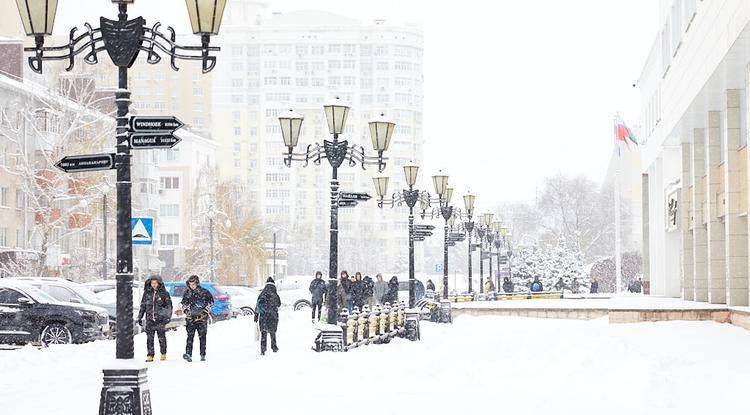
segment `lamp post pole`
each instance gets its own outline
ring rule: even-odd
[[[102,274],[102,279],[105,280],[107,279],[107,259],[108,251],[107,253],[108,239],[108,233],[107,224],[108,218],[107,205],[108,207],[107,198],[107,193],[103,193],[103,208],[102,212],[103,228],[103,251]]]
[[[444,260],[443,269],[443,299],[447,299],[449,291],[448,288],[448,268],[449,254],[448,250],[449,236],[449,221],[453,213],[453,210],[451,206],[446,206],[441,208],[441,212],[444,219],[444,243],[443,262]]]
[[[488,281],[491,281],[495,279],[494,277],[492,265],[492,244],[494,236],[491,230],[488,230],[487,237],[487,254],[488,258],[487,258],[489,266]],[[499,272],[499,267],[498,270]]]
[[[474,223],[469,216],[469,221],[465,223],[465,227],[467,231],[468,235],[468,269],[468,292],[473,294],[472,283],[472,249],[473,251],[471,238],[474,225]]]
[[[483,252],[485,231],[481,224],[477,230],[478,242],[479,250],[480,280],[480,287],[479,289],[480,293],[484,293],[484,275],[483,277],[484,265]]]
[[[215,236],[214,234],[215,232],[214,219],[211,215],[209,218],[209,227],[210,259],[209,268],[210,266],[209,273],[209,281],[212,282],[215,280],[215,245],[214,240]]]

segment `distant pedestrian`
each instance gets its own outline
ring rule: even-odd
[[[192,354],[194,336],[197,330],[199,338],[201,361],[206,361],[206,343],[208,322],[210,315],[210,310],[213,304],[213,297],[209,291],[200,286],[200,281],[197,275],[191,275],[187,281],[187,288],[182,299],[181,304],[186,320],[186,326],[187,335],[186,346],[186,351],[183,358],[189,362],[192,362]]]
[[[397,276],[393,276],[388,283],[387,288],[386,294],[385,294],[383,299],[383,303],[389,303],[393,306],[398,300],[398,287],[399,285]]]
[[[426,290],[430,291],[431,290],[434,292],[436,288],[435,289],[435,284],[433,283],[431,279],[429,281],[428,279],[426,286]]]
[[[322,278],[322,274],[320,271],[316,271],[315,278],[311,282],[309,288],[311,294],[312,314],[312,321],[314,322],[318,321],[321,317],[322,304],[326,295],[326,283]],[[316,315],[316,310],[317,312],[317,318]]]
[[[504,292],[508,293],[512,293],[514,290],[514,286],[510,278],[508,277],[504,277],[504,279],[502,287]]]
[[[564,282],[562,277],[560,277],[553,287],[555,290],[564,292],[565,288],[567,288],[566,284]]]
[[[351,288],[351,283],[347,271],[342,271],[340,274],[340,278],[338,286],[336,292],[336,300],[338,304],[338,310],[345,308],[351,313],[351,296],[350,292]]]
[[[147,337],[147,353],[146,362],[152,362],[155,354],[154,347],[154,333],[158,335],[161,356],[160,360],[164,361],[167,357],[167,341],[165,333],[165,325],[171,321],[173,306],[172,301],[163,283],[162,279],[158,276],[153,276],[145,281],[144,290],[140,305],[137,321],[145,330]]]
[[[268,277],[266,284],[258,297],[256,308],[255,320],[259,325],[261,339],[261,355],[264,355],[267,347],[267,338],[270,333],[271,339],[271,349],[274,353],[278,351],[276,335],[279,319],[278,308],[282,305],[276,289],[273,277]]]
[[[595,278],[594,278],[591,283],[590,288],[590,293],[594,294],[598,293],[599,285],[598,280]]]
[[[382,275],[379,272],[376,276],[376,280],[374,286],[374,293],[373,295],[377,305],[378,304],[380,305],[384,304],[384,298],[387,292],[387,283],[383,279]]]
[[[543,286],[540,280],[539,281],[539,276],[535,276],[530,288],[531,293],[532,292],[542,292],[543,290]]]
[[[579,293],[579,285],[580,285],[577,278],[575,277],[574,277],[571,283],[571,289],[572,293],[576,294]]]
[[[374,308],[375,303],[374,296],[374,281],[368,276],[363,277],[364,291],[364,304],[369,305],[370,309]]]
[[[352,301],[352,308],[356,307],[357,309],[361,311],[364,305],[364,285],[360,271],[355,273],[354,281],[351,282],[351,287],[350,289]]]
[[[485,293],[490,293],[495,291],[495,287],[493,281],[492,283],[492,279],[486,279],[484,287]]]

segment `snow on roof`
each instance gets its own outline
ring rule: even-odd
[[[287,13],[280,13],[274,14],[271,18],[264,22],[264,25],[271,26],[277,25],[280,26],[292,26],[296,25],[315,26],[344,25],[359,26],[359,20],[328,12],[316,10],[300,10]]]

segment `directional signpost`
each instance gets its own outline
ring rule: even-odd
[[[184,125],[180,120],[173,116],[133,116],[130,120],[130,147],[133,149],[165,149],[172,148],[182,140],[172,134]]]
[[[354,192],[340,192],[338,197],[342,200],[365,201],[369,200],[371,197],[370,195],[366,193]]]
[[[55,166],[66,173],[72,173],[96,171],[115,169],[115,164],[114,160],[115,154],[111,153],[104,153],[102,154],[79,155],[71,156],[66,156],[56,163]]]
[[[435,226],[431,225],[414,225],[414,230],[417,231],[431,231],[435,229]]]
[[[465,234],[464,233],[456,232],[452,232],[450,233],[449,234],[449,238],[453,238],[455,239],[459,238],[463,239],[465,236]]]
[[[357,201],[353,200],[339,200],[338,202],[338,206],[342,208],[353,207],[354,207],[357,205]]]

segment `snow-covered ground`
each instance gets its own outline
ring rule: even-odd
[[[169,333],[169,361],[148,364],[154,414],[240,414],[263,413],[294,414],[465,414],[490,413],[527,414],[747,414],[746,390],[750,380],[750,332],[737,327],[710,322],[670,322],[608,325],[608,320],[578,321],[497,317],[458,317],[452,325],[422,324],[422,342],[411,342],[399,338],[387,345],[371,345],[345,353],[314,353],[311,349],[311,325],[306,312],[283,312],[279,336],[280,353],[260,357],[249,320],[243,319],[217,323],[209,328],[208,361],[187,363],[180,358],[184,345],[184,331]],[[114,342],[104,341],[83,345],[53,347],[40,350],[29,346],[18,350],[0,350],[0,414],[96,414],[101,384],[101,368],[114,356]],[[136,337],[136,356],[140,359],[145,355],[144,335]]]
[[[600,309],[623,310],[725,310],[729,308],[724,304],[712,304],[705,302],[688,301],[677,298],[670,298],[628,293],[621,293],[616,295],[608,294],[612,297],[584,298],[544,299],[458,302],[452,304],[452,308],[515,309],[537,308],[542,309]]]

